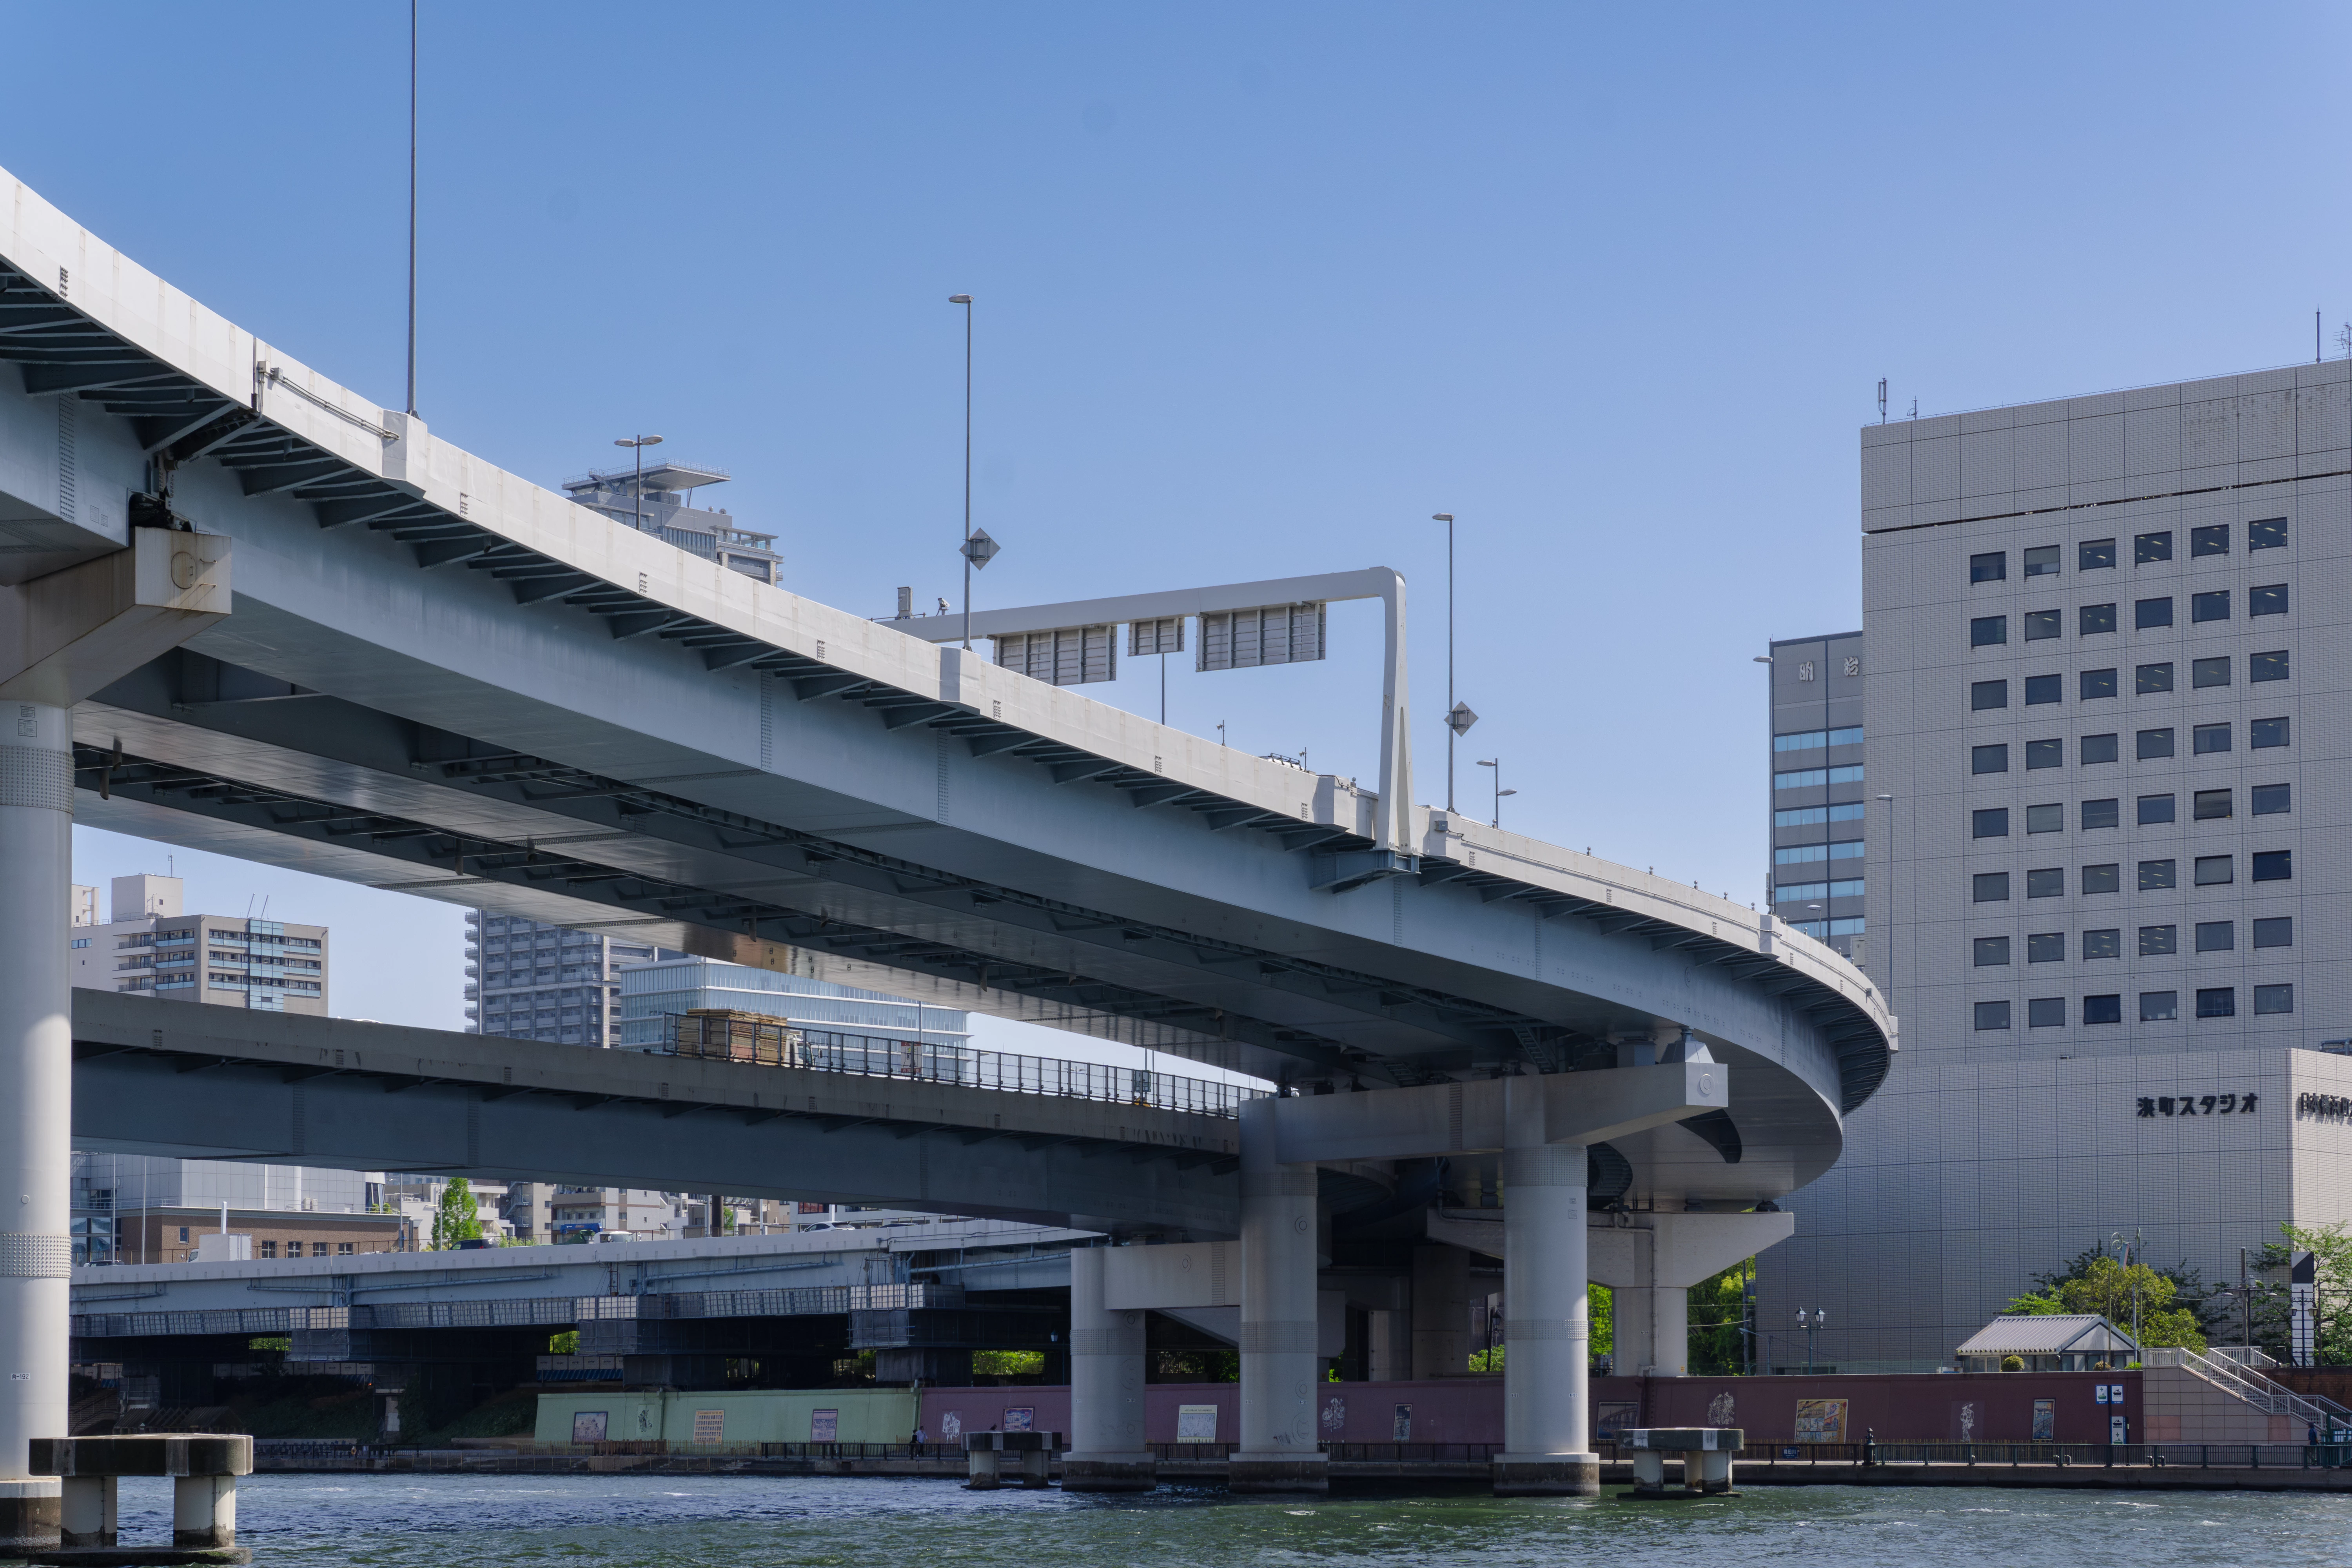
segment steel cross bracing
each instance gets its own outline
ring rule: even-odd
[[[507,583],[516,604],[552,604],[602,618],[615,639],[653,637],[696,649],[711,672],[750,668],[778,679],[798,700],[852,702],[874,711],[887,730],[922,725],[961,738],[975,755],[1007,755],[1038,765],[1055,785],[1091,781],[1121,790],[1139,806],[1168,805],[1200,813],[1213,829],[1265,828],[1286,848],[1313,856],[1320,886],[1349,887],[1347,853],[1376,847],[1345,827],[1313,824],[1151,773],[919,692],[906,690],[701,618],[495,533],[423,497],[416,486],[374,474],[268,417],[266,398],[290,392],[387,439],[393,434],[254,365],[251,398],[242,404],[75,310],[62,268],[56,285],[0,265],[0,357],[18,362],[28,392],[76,396],[131,421],[151,462],[149,493],[132,498],[134,521],[170,524],[172,473],[206,457],[234,471],[246,496],[285,495],[308,504],[321,529],[362,527],[407,545],[420,571],[461,566]],[[1423,855],[1422,881],[1464,879],[1486,900],[1528,900],[1546,919],[1578,918],[1661,947],[1679,947],[1801,1007],[1838,1052],[1842,1108],[1852,1110],[1885,1079],[1889,1049],[1873,1018],[1846,996],[1771,955],[1660,921]],[[1459,1013],[1423,996],[1402,997],[1461,1028],[1508,1035],[1523,1058],[1543,1067],[1574,1065],[1551,1025]],[[1329,1040],[1277,1029],[1266,1043],[1321,1071],[1359,1070],[1361,1061]],[[765,913],[712,904],[709,893],[679,889],[660,894],[677,908],[703,907],[735,929],[767,928]],[[1286,973],[1319,986],[1356,986],[1386,1004],[1394,987],[1374,976],[1321,976],[1295,958],[1277,958]],[[921,941],[904,932],[871,932],[862,950],[896,964],[924,955]],[[1192,1016],[1198,1011],[1177,1000],[1133,998],[1137,1016]],[[1064,974],[1059,988],[1076,1007],[1108,990]],[[1404,1058],[1392,1075],[1406,1082],[1457,1063]],[[434,837],[431,825],[412,822],[387,828],[411,843]],[[1185,933],[1145,933],[1197,953],[1203,944]],[[624,883],[626,871],[601,866],[583,872]],[[980,972],[978,955],[956,954],[953,962]]]

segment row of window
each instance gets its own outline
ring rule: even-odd
[[[2197,525],[2189,531],[2191,559],[2231,554],[2231,524]],[[2135,565],[2159,563],[2174,559],[2174,531],[2168,530],[2136,534],[2132,542]],[[2287,542],[2287,519],[2274,518],[2250,521],[2246,526],[2247,552],[2284,547]],[[2117,561],[2117,540],[2111,538],[2080,542],[2077,546],[2077,571],[2114,569]],[[2021,553],[2023,575],[2028,579],[2061,574],[2062,547],[2053,544],[2026,548]],[[1969,560],[1970,584],[2004,581],[2007,575],[2007,552],[1972,553]]]
[[[2231,619],[2231,590],[2221,589],[2189,595],[2192,624],[2224,621]],[[2134,601],[2135,630],[2161,630],[2175,626],[2173,597],[2162,596]],[[2250,617],[2289,613],[2289,585],[2282,584],[2251,587],[2247,594],[2247,613]],[[2078,637],[2115,633],[2117,629],[2116,603],[2080,605],[2077,611]],[[2023,641],[2055,639],[2063,635],[2063,610],[2050,609],[2021,614]],[[1979,647],[2007,645],[2009,638],[2009,617],[2002,614],[1970,619],[1970,647]]]
[[[2234,792],[2225,788],[2190,792],[2191,820],[2228,820],[2234,816]],[[2177,822],[2178,797],[2173,792],[2136,796],[2136,822],[2143,826]],[[2120,797],[2105,797],[2080,802],[2077,825],[2085,831],[2120,826]],[[2253,785],[2249,790],[2251,815],[2279,815],[2292,812],[2292,785],[2282,784]],[[2028,835],[2064,831],[2063,803],[2032,805],[2023,809]],[[1971,813],[1971,837],[1979,838],[2007,837],[2010,831],[2010,807],[1980,808]],[[1832,858],[1816,854],[1811,858]]]
[[[1864,882],[1861,879],[1777,885],[1774,890],[1774,902],[1779,903],[1820,900],[1827,898],[1858,898],[1864,896]]]
[[[2192,858],[2192,886],[2232,886],[2235,879],[2234,856],[2223,855]],[[2252,880],[2258,883],[2293,879],[2292,850],[2261,851],[2249,856]],[[2121,891],[2120,863],[2086,864],[2080,868],[2079,891],[2084,895],[2110,894]],[[2162,890],[2178,887],[2178,860],[2167,858],[2137,862],[2137,885],[2139,890]],[[2061,897],[2066,893],[2064,868],[2031,868],[2024,873],[2027,898]],[[1972,901],[1980,903],[2010,900],[2011,873],[1998,871],[1973,874]]]
[[[1774,788],[1780,790],[1860,783],[1864,776],[1864,766],[1857,764],[1849,766],[1776,772],[1774,775]]]
[[[2232,684],[2232,660],[2229,655],[2190,660],[2191,689],[2226,688]],[[2135,694],[2149,695],[2176,690],[2176,665],[2168,660],[2135,666]],[[2078,671],[2078,700],[2084,702],[2117,697],[2119,671],[2115,667]],[[2247,679],[2251,684],[2290,679],[2289,653],[2280,650],[2247,656]],[[2056,704],[2063,701],[2063,676],[2055,673],[2021,679],[2023,706]],[[1970,710],[1975,711],[2004,710],[2010,706],[2010,681],[2004,678],[1970,683]]]
[[[1854,839],[1819,844],[1782,847],[1775,851],[1775,865],[1795,865],[1813,862],[1864,858],[1864,840]]]
[[[311,1256],[320,1257],[354,1255],[354,1245],[349,1242],[334,1243],[320,1241],[311,1244]],[[259,1244],[259,1257],[266,1259],[277,1258],[278,1242],[264,1238]],[[285,1258],[299,1258],[304,1255],[304,1242],[290,1240],[285,1243]],[[183,1240],[187,1240],[184,1228]]]
[[[1781,752],[1862,743],[1864,731],[1861,725],[1843,728],[1775,735],[1774,751]]]
[[[1816,940],[1844,936],[1857,936],[1864,933],[1864,921],[1861,916],[1827,921],[1801,921],[1787,922],[1796,931]]]
[[[1864,803],[1852,802],[1828,805],[1775,810],[1774,824],[1776,829],[1863,820],[1864,816]]]
[[[2256,950],[2294,946],[2293,916],[2258,918],[2250,922],[2252,944]],[[2195,952],[2236,951],[2236,921],[2223,921],[2195,922],[2192,928]],[[2079,952],[2084,961],[2121,958],[2123,933],[2120,927],[2083,931]],[[2143,926],[2137,929],[2137,951],[2140,956],[2167,956],[2179,952],[2179,926],[2170,924]],[[2067,933],[2056,931],[2030,934],[2023,939],[2028,963],[2066,961]],[[1974,967],[2003,966],[2011,963],[2011,938],[2005,935],[1973,939]]]
[[[2226,1018],[2237,1016],[2237,987],[2212,987],[2195,990],[2195,1017]],[[2080,1022],[2086,1026],[2120,1024],[2123,1017],[2123,996],[2119,994],[2083,995]],[[2252,986],[2252,1011],[2256,1016],[2294,1014],[2294,987],[2290,983]],[[2179,994],[2176,991],[2149,991],[2137,994],[2139,1022],[2176,1021],[2179,1016]],[[2028,1027],[2065,1027],[2068,999],[2062,997],[2029,999],[2026,1004]],[[1974,1027],[1980,1031],[2011,1029],[2013,1004],[2001,999],[1973,1004]]]
[[[2191,726],[2192,756],[2228,753],[2233,750],[2234,725],[2222,721]],[[2135,760],[2164,760],[2177,755],[2177,729],[2168,726],[2135,731]],[[2119,756],[2119,733],[2105,732],[2078,737],[2077,761],[2086,766],[2116,763]],[[2050,738],[2021,742],[2026,772],[2064,766],[2064,739]],[[2011,745],[2007,742],[1990,742],[1970,746],[1970,775],[2003,773],[2009,771]],[[2248,730],[2249,749],[2278,749],[2290,744],[2291,727],[2286,718],[2251,721]]]

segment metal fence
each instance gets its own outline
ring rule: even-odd
[[[2130,1467],[2234,1469],[2296,1469],[2352,1468],[2352,1444],[2100,1443],[1906,1441],[1878,1441],[1874,1443],[1749,1443],[1736,1456],[1739,1464],[1902,1465]],[[1632,1450],[1619,1442],[1596,1445],[1605,1458],[1629,1458]]]
[[[996,1052],[789,1026],[782,1021],[690,1013],[665,1015],[664,1040],[656,1049],[665,1054],[862,1076],[943,1082],[1004,1092],[1068,1098],[1235,1119],[1242,1105],[1270,1091],[1129,1068]]]

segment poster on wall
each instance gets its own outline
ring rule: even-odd
[[[1028,1432],[1034,1429],[1034,1407],[1008,1407],[1003,1410],[1001,1429],[1006,1432]]]
[[[1408,1404],[1400,1404],[1393,1406],[1392,1426],[1392,1441],[1401,1443],[1410,1441],[1412,1436],[1412,1407]]]
[[[1214,1404],[1205,1405],[1181,1405],[1178,1408],[1176,1441],[1180,1443],[1213,1443],[1218,1440],[1217,1434],[1219,1407]]]
[[[2033,1404],[2031,1436],[2032,1441],[2054,1441],[2055,1399],[2036,1399]]]
[[[1848,1399],[1801,1399],[1796,1402],[1794,1440],[1799,1443],[1843,1443],[1846,1439]]]
[[[809,1441],[815,1443],[831,1443],[838,1440],[838,1409],[818,1409],[812,1411]]]
[[[606,1440],[610,1412],[601,1410],[592,1411],[576,1411],[572,1419],[572,1442],[581,1444],[600,1443]]]
[[[1595,1405],[1594,1436],[1598,1441],[1623,1441],[1626,1434],[1638,1425],[1640,1407],[1638,1402],[1617,1402],[1602,1401]]]
[[[698,1410],[693,1413],[692,1436],[691,1441],[696,1444],[719,1444],[724,1442],[724,1411],[720,1409]]]

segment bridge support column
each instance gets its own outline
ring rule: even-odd
[[[0,1383],[0,1557],[58,1546],[62,1504],[58,1479],[34,1477],[28,1468],[30,1441],[67,1431],[69,1239],[68,1211],[71,1043],[69,962],[64,927],[71,879],[72,772],[69,710],[38,701],[0,702],[0,1364],[9,1375]]]
[[[1599,1462],[1589,1443],[1589,1320],[1587,1300],[1586,1150],[1582,1143],[1545,1143],[1541,1078],[1529,1076],[1506,1079],[1505,1134],[1505,1451],[1492,1462],[1496,1495],[1599,1495]]]
[[[1076,1492],[1150,1491],[1156,1485],[1156,1461],[1145,1440],[1143,1390],[1146,1317],[1142,1310],[1115,1310],[1104,1306],[1108,1247],[1081,1247],[1070,1253],[1070,1349],[1071,1449],[1063,1456],[1063,1489]]]
[[[1326,1458],[1317,1446],[1316,1399],[1321,1371],[1317,1355],[1317,1174],[1312,1164],[1285,1165],[1276,1159],[1276,1115],[1284,1100],[1264,1098],[1245,1105],[1241,1112],[1241,1206],[1240,1412],[1241,1445],[1230,1460],[1229,1487],[1235,1492],[1325,1491],[1328,1488]]]

